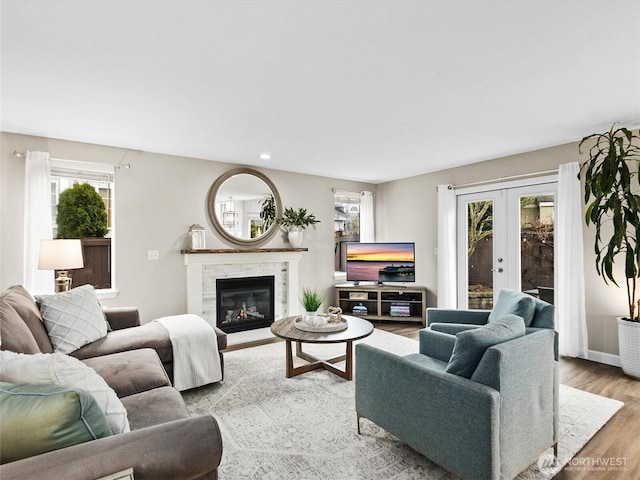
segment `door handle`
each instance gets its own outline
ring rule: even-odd
[[[491,271],[501,273],[503,272],[503,268],[496,268],[498,269],[492,268]]]

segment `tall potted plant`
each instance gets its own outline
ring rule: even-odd
[[[284,211],[283,216],[277,219],[277,222],[288,232],[288,240],[294,248],[300,248],[302,244],[304,229],[312,225],[315,230],[315,225],[321,221],[317,220],[314,214],[310,213],[309,214],[305,208],[300,208],[296,210],[288,206]]]
[[[581,165],[581,174],[584,180],[584,196],[587,207],[585,219],[587,225],[593,224],[596,230],[595,243],[595,260],[597,272],[607,284],[611,282],[619,286],[614,268],[615,258],[621,258],[624,262],[624,276],[628,302],[628,317],[618,318],[619,347],[621,364],[624,372],[635,377],[640,377],[640,301],[637,296],[637,288],[640,275],[640,246],[637,241],[640,230],[640,131],[636,134],[626,128],[614,129],[615,125],[608,132],[584,137],[579,145],[580,154],[584,145],[589,145],[588,151],[589,159]]]

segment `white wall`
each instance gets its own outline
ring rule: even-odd
[[[162,316],[186,312],[186,270],[180,250],[187,247],[187,231],[191,224],[198,223],[207,229],[207,248],[235,248],[218,237],[208,218],[206,204],[207,193],[215,178],[238,165],[150,153],[130,151],[117,148],[30,136],[2,133],[0,180],[0,289],[22,282],[24,183],[24,158],[13,158],[13,151],[37,150],[50,152],[51,157],[117,165],[123,158],[132,168],[116,170],[116,284],[119,294],[116,299],[102,301],[107,306],[138,305],[143,322]],[[260,168],[278,188],[284,206],[305,207],[322,221],[315,229],[306,229],[304,246],[308,248],[300,264],[300,285],[325,289],[329,299],[333,299],[334,229],[334,205],[332,187],[351,191],[376,190],[374,185]],[[289,247],[285,234],[278,232],[263,247]],[[160,250],[159,261],[147,261],[147,250]]]

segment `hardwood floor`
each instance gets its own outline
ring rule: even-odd
[[[560,382],[565,385],[621,401],[626,403],[603,428],[593,437],[564,469],[553,478],[557,480],[605,480],[635,480],[640,479],[640,380],[635,380],[623,374],[620,368],[580,359],[566,358],[560,359]],[[420,326],[387,322],[376,322],[375,327],[417,340]]]

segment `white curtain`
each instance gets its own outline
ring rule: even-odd
[[[369,191],[361,191],[360,214],[360,242],[375,242],[374,210],[374,194]]]
[[[38,270],[40,239],[52,239],[51,190],[51,170],[49,152],[27,152],[25,164],[25,199],[24,222],[24,259],[23,286],[32,294],[52,293],[54,289],[54,271]]]
[[[556,228],[556,256],[558,269],[556,291],[556,322],[559,335],[559,355],[587,358],[588,352],[588,344],[585,307],[585,292],[583,246],[583,218],[581,209],[582,199],[580,182],[578,178],[579,170],[578,162],[560,165],[558,177],[558,190]]]
[[[451,185],[438,185],[438,210],[437,275],[437,306],[440,308],[457,308],[456,293],[456,196]]]

